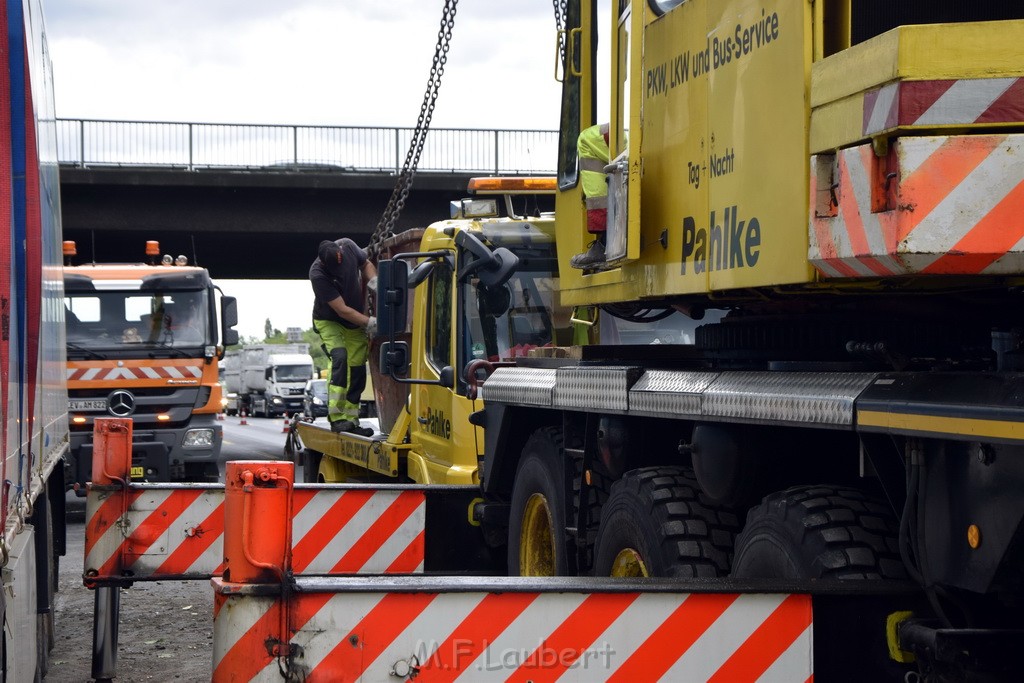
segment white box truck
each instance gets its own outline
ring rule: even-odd
[[[245,411],[246,415],[270,417],[301,412],[304,386],[314,375],[314,367],[307,343],[295,344],[268,344],[250,345],[226,353],[224,378],[228,392],[236,394],[238,411]]]

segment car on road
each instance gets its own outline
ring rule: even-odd
[[[312,379],[307,382],[304,389],[303,398],[303,411],[304,415],[311,418],[322,417],[326,417],[328,413],[327,400],[327,379]]]

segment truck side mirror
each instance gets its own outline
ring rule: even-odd
[[[506,248],[500,247],[492,251],[474,235],[468,231],[462,231],[457,234],[455,239],[456,245],[465,250],[461,265],[458,274],[458,282],[467,282],[470,277],[475,275],[483,285],[490,287],[497,287],[506,283],[514,273],[519,261],[518,257],[512,252]]]
[[[445,388],[453,389],[455,385],[455,374],[454,369],[450,366],[446,366],[441,369],[439,376],[439,385]]]
[[[221,322],[221,336],[223,346],[228,346],[239,343],[239,333],[233,328],[238,322],[237,301],[236,297],[222,296],[220,301],[222,321]]]
[[[406,332],[409,271],[408,265],[405,261],[389,259],[379,261],[377,278],[378,288],[378,297],[377,326],[379,336],[388,337]],[[382,362],[381,369],[385,368]]]
[[[409,367],[409,346],[407,342],[401,341],[385,342],[381,345],[379,359],[379,367],[382,374],[394,377],[399,376],[404,376],[408,373]]]

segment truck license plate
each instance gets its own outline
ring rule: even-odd
[[[130,477],[133,479],[140,479],[145,476],[145,472],[144,467],[138,466],[132,466],[130,469]]]
[[[106,398],[102,399],[69,399],[68,404],[68,411],[104,411],[107,407]]]

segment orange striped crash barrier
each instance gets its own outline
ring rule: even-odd
[[[527,582],[504,578],[469,592],[395,586],[370,593],[342,580],[300,580],[289,601],[291,642],[287,658],[272,655],[285,649],[267,647],[278,637],[281,597],[261,594],[253,586],[215,581],[214,662],[213,681],[279,681],[285,671],[308,683],[349,680],[484,681],[718,681],[813,681],[812,596],[789,594],[709,594],[625,591],[593,592],[582,582],[543,591],[523,589]],[[369,585],[370,579],[361,578],[359,586]]]
[[[86,585],[147,579],[158,580],[208,579],[223,572],[225,517],[225,487],[221,485],[167,484],[131,484],[126,491],[116,486],[89,486],[86,512],[85,569]],[[426,495],[422,488],[406,487],[402,490],[351,485],[300,486],[295,486],[291,518],[292,570],[297,574],[412,573],[423,572]]]
[[[876,156],[871,143],[811,157],[809,255],[811,262],[824,278],[871,278],[927,274],[966,275],[1000,275],[1024,273],[1024,226],[1019,217],[1024,214],[1024,134],[896,137],[885,156]]]

